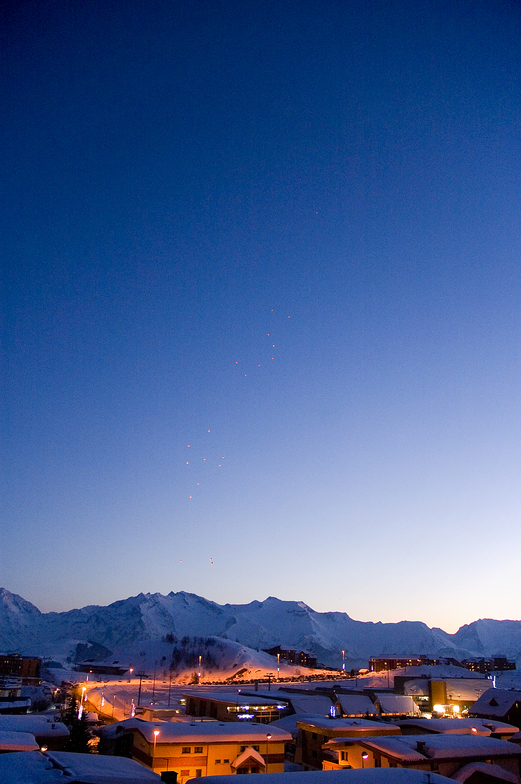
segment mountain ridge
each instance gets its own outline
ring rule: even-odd
[[[43,613],[34,605],[4,588],[0,588],[0,651],[16,651],[36,654],[40,651],[69,640],[97,642],[113,650],[139,640],[161,640],[168,634],[193,637],[208,636],[227,637],[251,648],[266,649],[278,644],[312,653],[326,666],[341,667],[343,649],[346,663],[358,667],[374,655],[391,655],[410,656],[425,654],[431,656],[460,658],[501,655],[516,659],[521,654],[521,621],[482,619],[463,626],[453,635],[436,627],[431,629],[421,621],[403,621],[392,623],[355,621],[347,613],[335,612],[318,613],[303,602],[281,600],[270,596],[262,602],[255,600],[247,604],[218,604],[195,594],[185,592],[143,593],[102,606],[92,605],[59,613],[55,612]]]

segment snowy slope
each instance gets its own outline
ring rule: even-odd
[[[313,652],[324,665],[341,667],[341,650],[345,650],[348,668],[354,664],[362,665],[371,656],[384,654],[452,656],[456,658],[502,653],[514,659],[521,653],[521,621],[478,621],[462,628],[453,636],[440,629],[430,629],[425,623],[406,621],[390,624],[355,621],[343,612],[318,613],[302,602],[281,601],[273,597],[243,605],[220,605],[191,593],[143,594],[116,602],[106,607],[90,606],[63,613],[43,613],[20,597],[2,589],[0,593],[0,651],[17,650],[27,653],[36,653],[57,646],[63,647],[67,641],[87,641],[100,643],[113,651],[142,640],[162,640],[168,633],[180,637],[214,636],[227,638],[253,649],[266,649],[278,644]]]

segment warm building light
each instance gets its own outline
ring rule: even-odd
[[[458,713],[460,712],[460,706],[458,705],[453,705],[452,707],[453,713],[457,714]]]
[[[47,751],[48,747],[46,746],[41,746],[40,749],[41,752],[43,753]]]
[[[433,712],[442,714],[445,712],[444,707],[443,705],[437,704],[433,706]]]

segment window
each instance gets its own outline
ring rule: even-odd
[[[374,767],[376,768],[380,768],[381,766],[381,759],[379,759],[375,758],[374,763]]]
[[[348,753],[344,751],[342,751],[341,754],[341,760],[343,761],[347,761],[348,759]]]
[[[202,777],[202,769],[196,769],[195,777],[198,778],[198,777]]]
[[[259,747],[258,745],[254,745],[253,748],[255,751],[259,752]]]
[[[190,775],[190,770],[181,770],[180,774],[182,777],[186,777]]]
[[[229,759],[224,759],[223,762],[225,764],[229,764]]]
[[[195,746],[194,749],[194,754],[202,754],[203,752],[203,747],[201,746]]]
[[[189,746],[183,746],[182,749],[182,754],[190,754],[191,752],[191,747]]]
[[[215,762],[215,764],[221,764],[221,760],[220,759],[216,759]]]
[[[312,739],[317,739],[317,733],[314,733],[313,731],[312,735]]]

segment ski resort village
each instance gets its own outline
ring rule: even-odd
[[[104,607],[88,607],[70,612],[45,614],[23,599],[2,588],[0,595],[0,782],[5,783],[135,784],[158,781],[183,784],[193,779],[211,777],[212,784],[225,784],[224,776],[265,774],[267,784],[440,784],[448,779],[461,784],[521,784],[521,671],[517,668],[521,646],[521,622],[479,621],[451,636],[421,623],[375,624],[358,622],[338,613],[318,614],[302,603],[270,599],[248,605],[220,606],[192,594],[144,594]]]

